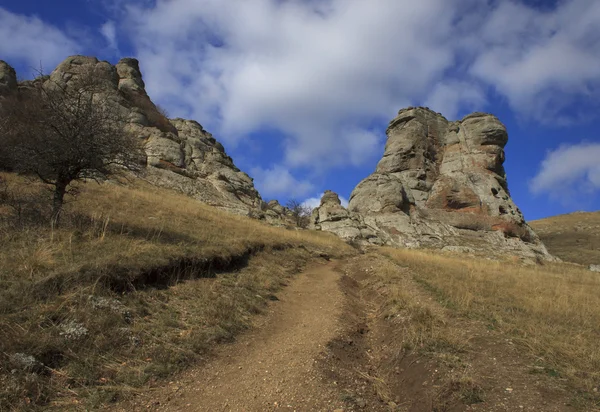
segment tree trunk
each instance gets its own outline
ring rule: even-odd
[[[62,181],[58,181],[55,185],[55,189],[53,197],[53,206],[52,210],[51,223],[54,229],[59,226],[60,218],[61,213],[65,194],[68,183]]]

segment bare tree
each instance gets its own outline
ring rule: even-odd
[[[133,168],[139,166],[140,146],[137,139],[127,132],[126,121],[117,103],[108,98],[107,90],[100,79],[91,72],[79,74],[76,80],[66,86],[50,82],[20,93],[2,102],[0,109],[0,144],[3,148],[3,154],[9,158],[10,165],[15,171],[33,174],[53,188],[52,215],[52,225],[58,225],[65,195],[73,181],[85,179],[104,179],[113,174],[118,166]]]
[[[310,217],[312,212],[311,208],[304,205],[296,199],[291,199],[286,203],[286,207],[290,210],[292,216],[295,220],[298,227],[304,228],[308,227],[310,221]]]

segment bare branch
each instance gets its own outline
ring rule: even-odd
[[[45,183],[55,187],[53,219],[58,220],[64,197],[73,181],[87,179],[101,180],[115,173],[117,167],[135,169],[139,167],[141,148],[137,138],[128,133],[126,126],[127,122],[117,104],[110,100],[110,93],[119,93],[103,86],[102,81],[91,71],[78,73],[77,78],[65,85],[50,80],[38,88],[25,91],[12,97],[0,107],[0,161],[7,157],[7,163],[17,171],[36,175]]]

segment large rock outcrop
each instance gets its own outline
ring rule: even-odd
[[[50,75],[17,84],[15,70],[4,62],[0,61],[0,95],[4,95],[13,90],[30,91],[40,87],[71,87],[82,76],[91,74],[99,86],[98,98],[115,106],[127,120],[129,130],[139,137],[143,143],[146,157],[140,160],[147,166],[142,176],[153,184],[177,190],[207,203],[234,213],[262,217],[261,210],[264,204],[250,177],[237,168],[220,143],[196,121],[180,119],[168,119],[160,108],[153,103],[147,94],[138,61],[131,58],[124,58],[114,65],[94,57],[72,56],[63,61]]]
[[[313,214],[313,227],[333,231],[344,238],[367,243],[381,243],[406,247],[428,247],[451,250],[481,250],[496,254],[507,253],[533,259],[552,259],[546,249],[510,197],[504,167],[504,150],[508,137],[504,125],[492,114],[474,113],[456,122],[449,121],[440,114],[425,108],[411,108],[400,110],[388,127],[385,152],[374,173],[359,183],[351,194],[347,211],[339,205],[333,207],[326,198]]]
[[[4,95],[17,90],[17,82],[16,73],[14,69],[4,61],[0,60],[0,95]]]

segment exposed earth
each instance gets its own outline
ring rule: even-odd
[[[193,368],[170,382],[158,383],[130,401],[116,406],[113,410],[200,411],[459,411],[570,411],[569,398],[564,382],[543,374],[533,374],[534,360],[508,337],[487,328],[481,322],[456,315],[439,305],[432,294],[413,281],[409,269],[395,265],[379,253],[371,253],[346,260],[315,264],[296,277],[271,305],[267,315],[259,317],[254,329],[231,344],[221,346],[211,361]],[[391,263],[401,276],[396,280],[414,296],[418,305],[443,317],[446,326],[459,334],[453,337],[462,342],[459,349],[449,351],[443,348],[425,353],[405,351],[398,333],[402,330],[387,320],[383,306],[386,289],[372,279],[375,272]]]

